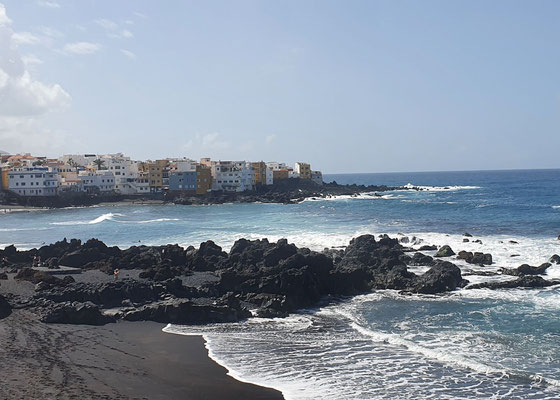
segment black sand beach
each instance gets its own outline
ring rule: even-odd
[[[9,317],[0,321],[0,375],[4,379],[0,389],[0,399],[220,399],[283,399],[282,395],[277,391],[239,382],[227,375],[227,370],[209,359],[201,337],[166,334],[161,331],[164,325],[151,322],[124,322],[98,327],[75,325],[45,324],[37,321],[35,316],[24,310],[15,310]]]

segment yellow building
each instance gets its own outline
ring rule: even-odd
[[[144,162],[139,164],[138,168],[139,176],[146,178],[147,177],[148,182],[151,192],[158,192],[162,190],[164,185],[163,177],[164,169],[167,164],[167,160],[159,160],[155,162]]]
[[[205,194],[211,189],[212,185],[212,179],[211,168],[203,165],[196,165],[196,194]]]
[[[297,162],[295,165],[295,172],[298,173],[300,178],[302,179],[306,179],[311,180],[312,177],[310,164],[301,162]]]
[[[253,168],[254,176],[254,180],[253,184],[255,185],[259,184],[261,185],[265,185],[267,184],[266,175],[267,167],[266,162],[263,161],[259,162],[252,162],[251,165],[252,170]]]

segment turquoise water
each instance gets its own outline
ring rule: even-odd
[[[559,398],[560,364],[560,291],[555,287],[543,290],[460,290],[444,296],[402,296],[392,291],[382,291],[309,310],[282,320],[252,320],[238,324],[197,327],[169,326],[167,330],[183,334],[205,334],[212,357],[230,369],[230,373],[239,379],[279,388],[290,399],[445,398],[455,399],[490,398],[498,399]],[[18,247],[29,248],[67,238],[98,238],[113,245],[178,243],[185,246],[210,239],[227,248],[239,237],[276,239],[286,236],[291,242],[317,250],[347,244],[352,237],[365,233],[388,233],[394,237],[415,236],[423,241],[414,244],[450,244],[454,250],[483,251],[493,254],[495,263],[483,270],[494,271],[501,267],[516,267],[523,263],[539,266],[560,249],[560,170],[537,171],[495,171],[436,173],[327,175],[325,179],[344,183],[424,186],[426,190],[383,193],[381,197],[369,195],[312,200],[295,205],[259,204],[232,204],[209,206],[112,206],[0,214],[0,246],[15,243]],[[509,279],[505,277],[467,276],[471,282]],[[467,230],[483,243],[463,243],[462,235]],[[548,269],[548,278],[560,278],[560,265]],[[464,272],[479,268],[455,261]],[[427,267],[412,267],[413,272],[422,273]]]

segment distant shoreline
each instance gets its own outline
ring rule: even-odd
[[[204,195],[195,195],[181,192],[157,193],[150,195],[90,195],[83,193],[66,194],[53,197],[21,197],[8,192],[4,192],[4,201],[0,195],[0,213],[79,207],[109,206],[126,204],[137,205],[159,205],[166,204],[189,205],[208,205],[232,203],[261,203],[296,204],[310,198],[326,198],[340,196],[357,196],[361,194],[392,191],[397,190],[410,190],[410,187],[396,187],[368,185],[340,185],[335,182],[320,186],[310,182],[304,182],[298,181],[260,187],[258,190],[242,192],[226,192],[218,191],[210,192]]]

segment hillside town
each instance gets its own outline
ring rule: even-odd
[[[203,195],[213,191],[232,192],[242,192],[254,190],[261,185],[268,186],[286,179],[298,178],[323,185],[322,171],[312,170],[310,164],[305,162],[296,162],[293,169],[284,163],[276,162],[225,161],[206,158],[197,161],[187,158],[169,158],[157,160],[137,161],[121,153],[100,155],[94,154],[69,154],[56,158],[34,156],[28,153],[11,155],[5,152],[0,152],[0,188],[23,197],[50,197],[72,192],[94,194],[116,194],[128,196],[162,193],[182,193],[190,195]]]

